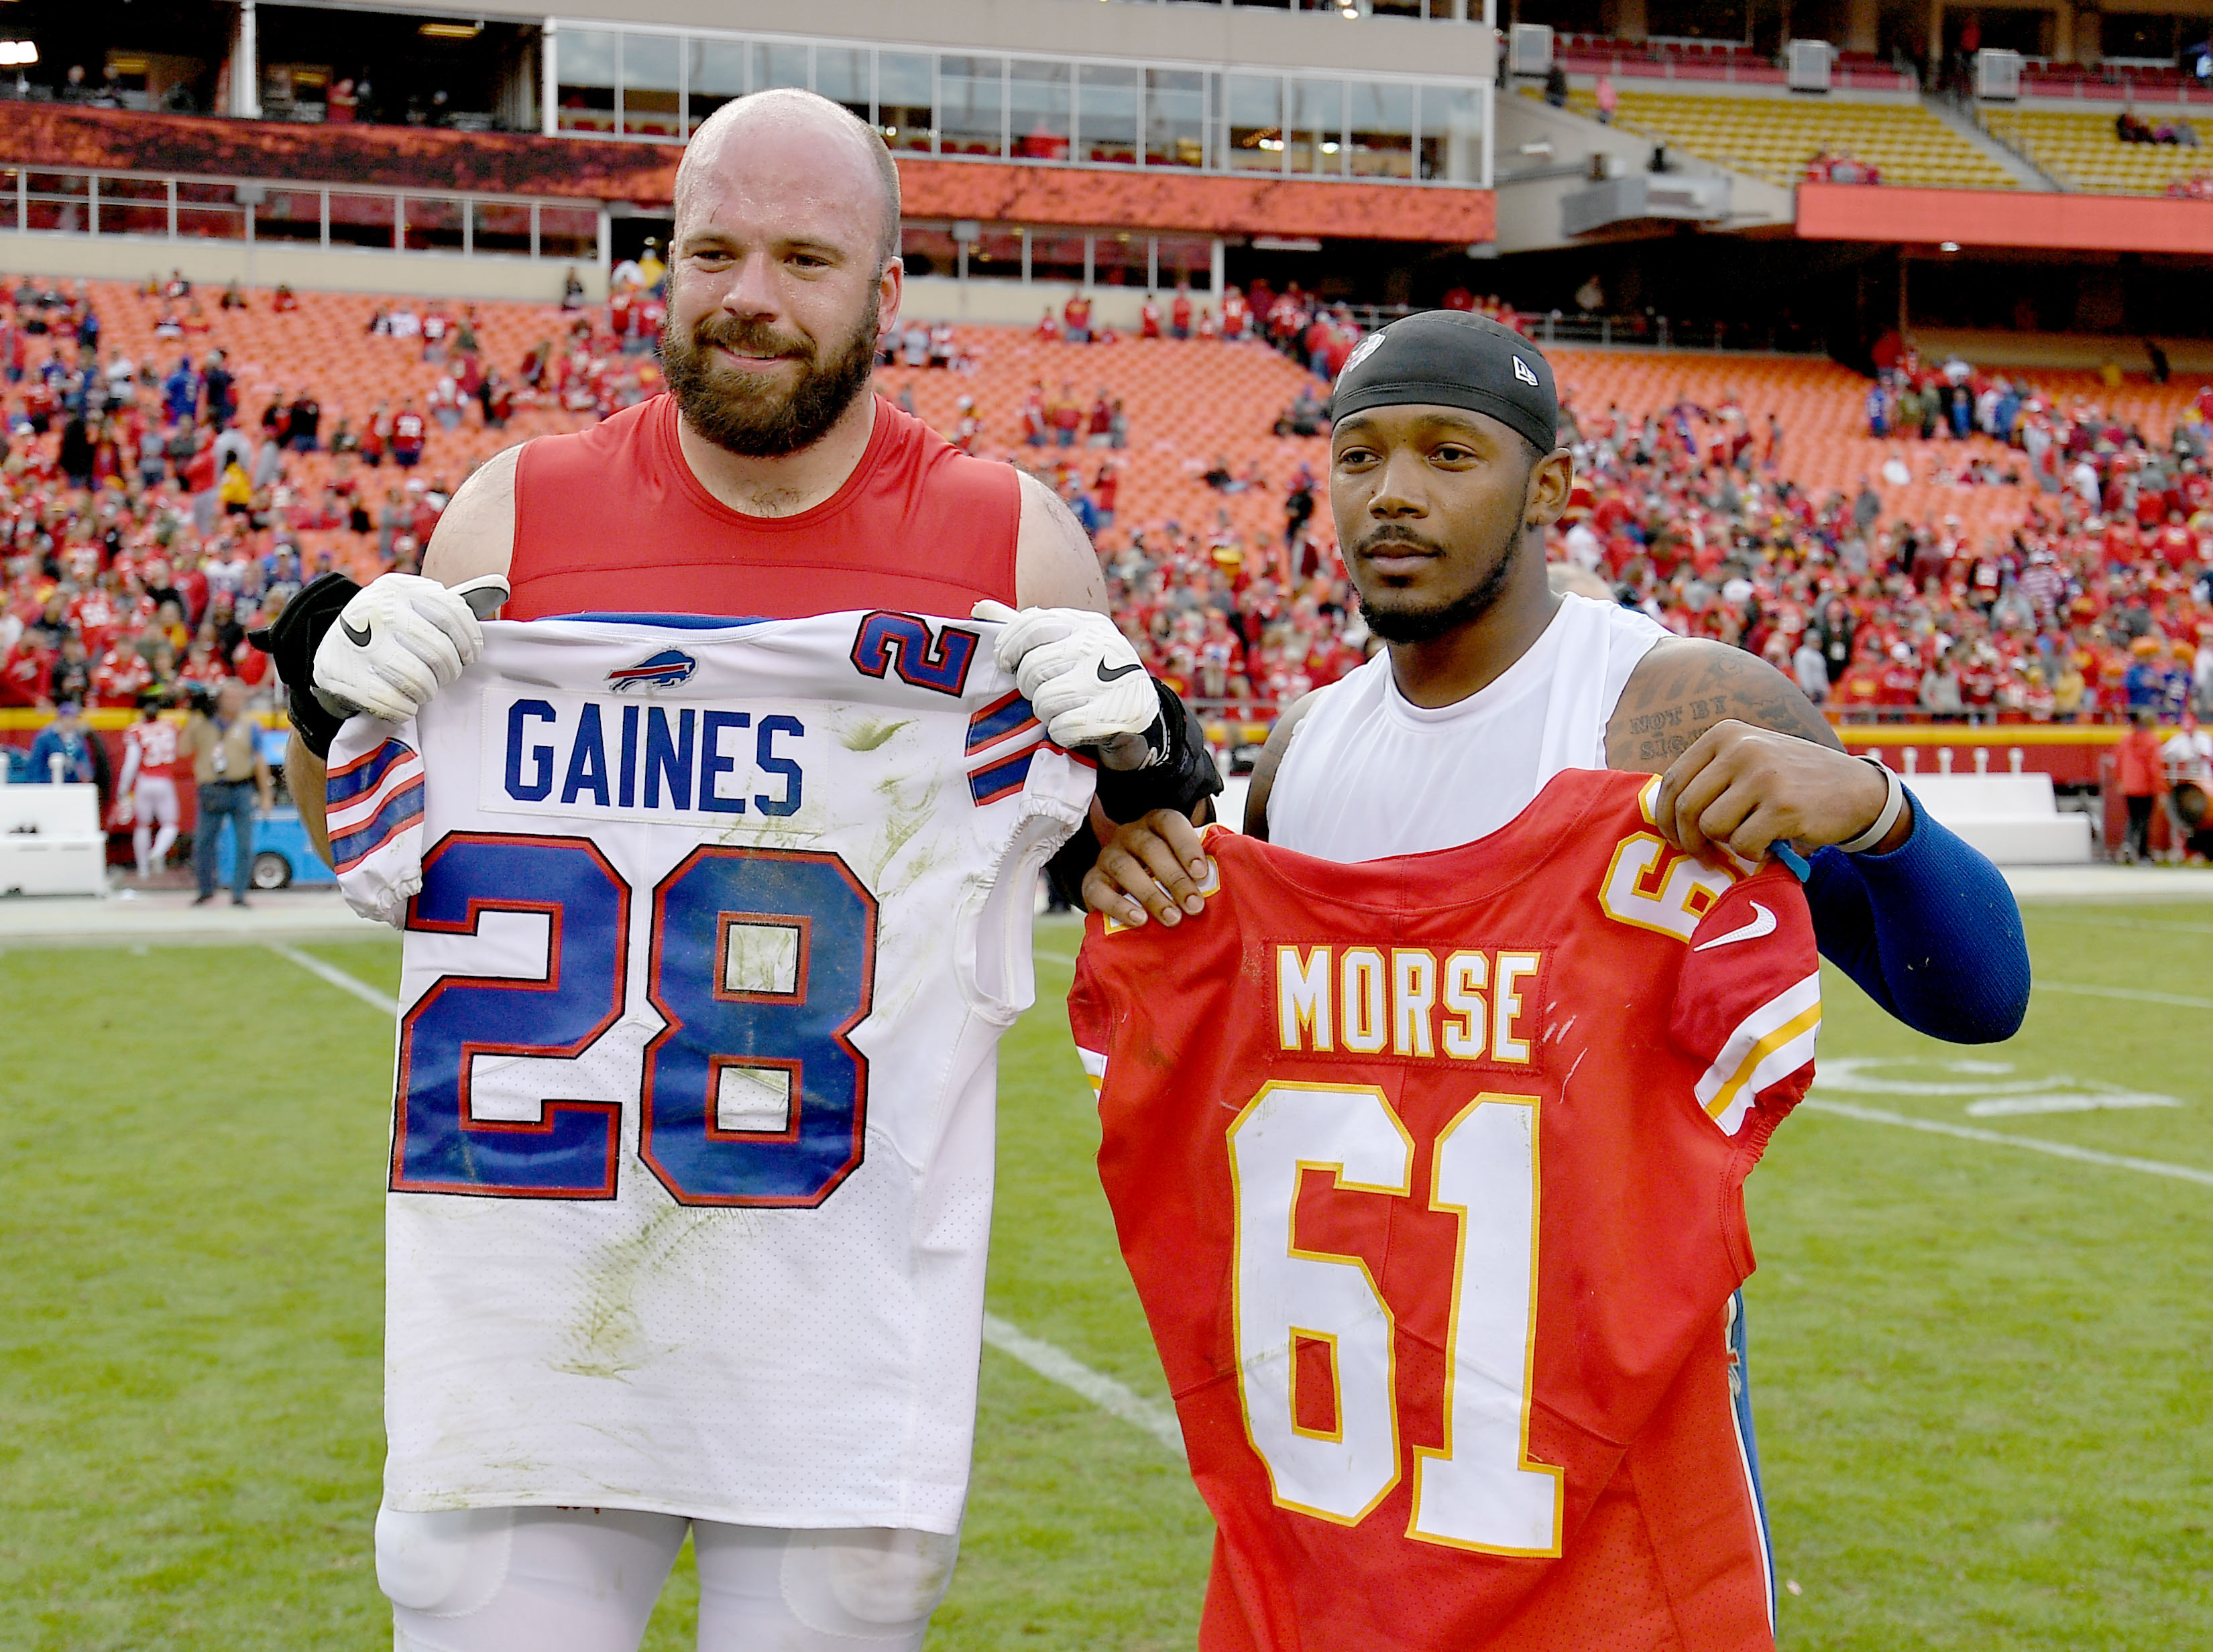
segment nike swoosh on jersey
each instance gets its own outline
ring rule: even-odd
[[[372,640],[372,629],[368,627],[357,628],[341,618],[339,623],[342,630],[348,639],[358,647],[367,648]]]
[[[1106,668],[1103,660],[1096,663],[1095,669],[1099,680],[1103,682],[1111,682],[1143,668],[1140,663],[1134,662],[1110,671]]]
[[[1704,951],[1737,942],[1757,939],[1772,933],[1777,929],[1777,918],[1771,911],[1755,900],[1751,903],[1754,917],[1739,928],[1712,938],[1694,947],[1693,951]]]

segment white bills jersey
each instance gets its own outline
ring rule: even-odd
[[[509,1505],[615,1506],[766,1527],[958,1528],[969,1472],[992,1181],[996,1040],[1032,997],[1028,938],[1038,867],[1085,816],[1092,770],[1052,745],[993,655],[994,625],[879,613],[747,623],[592,619],[487,624],[482,658],[406,725],[351,721],[329,754],[328,819],[341,885],[354,908],[405,929],[387,1216],[387,1503],[401,1511]]]

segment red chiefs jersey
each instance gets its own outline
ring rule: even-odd
[[[123,736],[127,764],[131,755],[136,754],[137,777],[174,777],[180,756],[180,730],[175,724],[156,719],[143,719],[128,726]]]
[[[1100,1173],[1179,1411],[1194,1478],[1218,1525],[1200,1644],[1206,1651],[1747,1652],[1772,1647],[1765,1552],[1729,1387],[1725,1305],[1753,1266],[1740,1190],[1772,1131],[1808,1085],[1820,1009],[1815,945],[1801,889],[1779,866],[1746,871],[1676,854],[1651,827],[1652,778],[1570,771],[1502,831],[1464,848],[1348,867],[1299,856],[1216,829],[1207,838],[1216,882],[1204,914],[1168,930],[1089,921],[1070,1014],[1100,1092]]]
[[[954,448],[924,424],[879,397],[871,437],[856,471],[831,498],[789,517],[747,516],[720,503],[694,477],[678,446],[674,399],[665,393],[620,411],[588,432],[540,438],[522,448],[515,476],[515,532],[505,619],[529,619],[586,612],[653,612],[789,619],[875,607],[964,617],[985,597],[1012,604],[1021,497],[1013,467],[974,458]]]

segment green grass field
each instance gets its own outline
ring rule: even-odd
[[[265,949],[186,948],[0,953],[0,1648],[375,1649],[391,1642],[369,1553],[381,1458],[381,1212],[390,1031],[375,1012]],[[1788,1649],[2182,1649],[2213,1643],[2213,1186],[1808,1109],[1784,1128],[1748,1196],[1763,1268],[1748,1288],[1753,1365]],[[1899,1030],[1840,978],[1832,978],[1822,1051],[1840,1104],[2213,1172],[2213,908],[2040,907],[2029,914],[2041,985],[2023,1034],[2000,1050],[1952,1051]],[[985,1352],[975,1480],[961,1566],[930,1641],[934,1649],[1189,1647],[1193,1638],[1211,1526],[1179,1467],[1152,1438],[996,1351]],[[1162,1386],[1089,1164],[1096,1129],[1060,1011],[1075,930],[1045,926],[1039,1003],[1005,1046],[992,1309],[1148,1396]],[[2161,1094],[2183,1105],[2040,1114],[1969,1113],[2006,1088]],[[396,943],[314,948],[323,960],[382,988],[397,979]],[[682,1565],[647,1643],[667,1652],[691,1646],[692,1604]]]

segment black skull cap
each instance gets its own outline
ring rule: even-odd
[[[1375,407],[1411,405],[1445,405],[1479,412],[1497,419],[1527,437],[1542,454],[1558,446],[1558,405],[1553,374],[1544,356],[1521,334],[1490,319],[1466,312],[1437,309],[1399,318],[1367,338],[1353,351],[1333,387],[1329,411],[1332,422]]]

